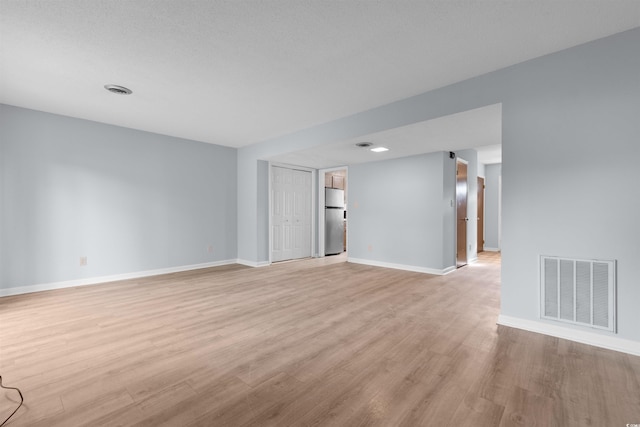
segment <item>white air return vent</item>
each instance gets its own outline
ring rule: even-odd
[[[615,275],[616,265],[614,260],[592,260],[574,259],[546,256],[541,256],[540,261],[541,272],[540,276],[541,318],[550,319],[615,332],[615,310],[616,306]]]

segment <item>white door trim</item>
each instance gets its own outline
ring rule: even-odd
[[[501,251],[502,247],[502,231],[501,233],[502,227],[502,177],[501,172],[498,178],[498,251]]]

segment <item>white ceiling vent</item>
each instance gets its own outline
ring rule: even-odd
[[[588,260],[540,256],[540,288],[541,318],[550,319],[615,332],[615,310],[616,306],[615,277],[616,263],[612,260]]]

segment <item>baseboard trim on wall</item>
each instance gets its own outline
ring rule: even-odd
[[[265,267],[270,265],[270,261],[263,261],[259,262],[246,260],[241,259],[237,259],[236,261],[235,259],[235,263],[251,267]]]
[[[128,273],[105,276],[93,277],[57,282],[26,286],[0,289],[0,297],[23,294],[88,285],[93,285],[117,281],[153,276],[200,269],[232,264],[237,264],[237,259],[212,262],[159,269]]]
[[[445,275],[453,272],[457,270],[457,267],[455,266],[449,266],[442,270],[442,275]]]
[[[372,266],[396,269],[408,271],[417,272],[436,275],[444,275],[456,270],[455,267],[451,266],[444,269],[436,269],[400,264],[390,263],[378,261],[354,258],[348,256],[347,262]]]
[[[640,342],[600,334],[553,325],[543,322],[527,320],[503,315],[498,316],[497,324],[538,333],[598,347],[639,356],[640,356]]]
[[[500,249],[498,248],[484,247],[483,249],[484,251],[493,252],[500,252]]]

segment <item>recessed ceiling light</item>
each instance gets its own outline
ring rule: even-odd
[[[104,86],[105,89],[112,93],[118,94],[121,95],[128,95],[132,93],[133,92],[129,89],[125,87],[117,85],[113,85],[109,84]]]
[[[361,142],[354,144],[358,147],[364,148],[369,147],[373,145],[371,142]]]
[[[384,147],[376,147],[376,148],[369,149],[374,152],[384,152],[389,150],[388,148]]]

